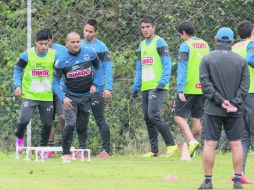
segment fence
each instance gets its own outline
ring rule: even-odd
[[[246,19],[252,21],[254,18],[252,7],[254,0],[216,0],[212,1],[198,0],[181,1],[159,0],[155,2],[150,0],[131,0],[127,1],[113,0],[72,0],[64,1],[56,0],[52,1],[40,0],[31,0],[31,11],[32,37],[41,28],[47,27],[52,30],[55,41],[64,44],[66,34],[71,31],[76,31],[82,35],[84,22],[89,18],[96,18],[99,23],[99,30],[98,37],[107,44],[111,52],[111,57],[113,61],[114,81],[113,98],[106,102],[106,110],[107,120],[111,128],[111,137],[113,150],[119,152],[125,152],[128,150],[134,150],[143,151],[148,145],[146,128],[144,124],[142,113],[140,106],[140,99],[134,100],[130,98],[131,87],[135,72],[135,66],[134,62],[138,45],[142,39],[139,27],[139,21],[143,14],[150,15],[155,18],[156,26],[156,32],[168,42],[170,47],[173,62],[176,62],[178,49],[182,41],[176,32],[175,27],[180,21],[187,20],[192,21],[197,31],[198,36],[209,42],[212,49],[213,47],[213,37],[220,26],[231,26],[235,32],[238,22]],[[6,0],[0,2],[0,23],[2,27],[0,29],[0,100],[0,148],[6,150],[13,150],[15,141],[14,132],[19,115],[20,100],[13,99],[12,72],[15,63],[20,53],[26,50],[27,44],[27,19],[27,1],[23,0]],[[176,65],[174,65],[171,80],[171,86],[162,114],[164,118],[168,121],[177,140],[181,141],[183,140],[179,130],[175,125],[170,110],[172,102],[175,97],[175,85]],[[89,126],[89,145],[94,151],[98,150],[99,138],[99,132],[92,117]],[[32,141],[33,145],[38,144],[38,140],[40,135],[39,124],[36,113],[36,117],[32,121]],[[60,134],[57,132],[57,140]]]

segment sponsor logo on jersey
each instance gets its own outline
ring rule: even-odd
[[[89,54],[84,54],[84,58],[86,61],[90,59],[90,58]]]
[[[50,72],[48,71],[50,70],[40,69],[32,69],[32,73],[31,71],[32,76],[48,77],[49,77]]]
[[[207,44],[205,43],[193,43],[193,47],[196,48],[207,48]]]
[[[153,57],[146,57],[142,58],[141,64],[142,63],[144,65],[151,65],[155,62],[154,61]]]
[[[236,48],[240,48],[244,46],[245,46],[245,42],[244,41],[236,44],[232,47],[233,49]]]
[[[67,73],[67,78],[72,78],[83,77],[91,74],[92,70],[90,66],[89,68],[81,70],[71,72]]]

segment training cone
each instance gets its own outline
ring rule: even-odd
[[[191,159],[188,149],[187,143],[184,143],[182,149],[181,160],[184,161],[190,161]]]

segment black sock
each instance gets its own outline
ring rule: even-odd
[[[211,183],[212,181],[212,176],[210,175],[205,175],[205,183],[208,184],[206,183]]]
[[[240,179],[242,175],[240,174],[235,173],[234,176],[234,182],[240,182]]]

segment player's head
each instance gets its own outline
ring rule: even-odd
[[[249,21],[245,20],[245,21],[240,22],[237,27],[238,34],[242,40],[243,39],[250,38],[253,34],[254,36],[254,28],[253,24]]]
[[[188,39],[192,36],[195,36],[195,29],[191,22],[189,21],[185,21],[183,22],[182,22],[176,26],[176,29],[179,34],[183,40],[187,40]]]
[[[67,34],[66,41],[66,47],[68,48],[69,52],[73,53],[74,54],[78,53],[80,50],[80,44],[81,46],[80,41],[81,41],[80,36],[77,32],[71,32]]]
[[[141,33],[142,31],[143,36],[147,39],[149,39],[154,36],[155,32],[155,26],[154,19],[152,17],[148,16],[143,16],[141,20],[140,21]]]
[[[95,37],[95,36],[97,33],[98,28],[98,24],[96,20],[94,19],[88,19],[85,25],[84,26],[84,36],[87,41],[92,41]]]
[[[49,46],[49,38],[48,31],[44,29],[40,30],[36,33],[36,51],[40,53],[45,53],[47,50]]]
[[[51,30],[48,28],[46,28],[42,29],[48,32],[49,43],[49,47],[51,47],[53,43],[53,36]]]

